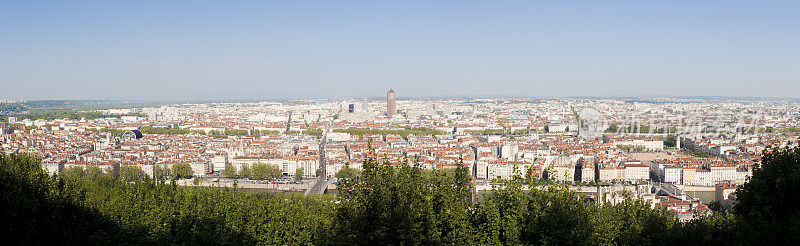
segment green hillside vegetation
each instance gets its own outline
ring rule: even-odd
[[[303,196],[288,194],[264,194],[228,188],[181,187],[159,179],[141,178],[136,170],[127,170],[124,179],[105,174],[79,175],[73,171],[62,173],[62,177],[49,177],[43,172],[37,159],[26,155],[0,155],[0,209],[3,221],[0,225],[0,241],[11,244],[174,244],[197,245],[221,244],[230,245],[365,245],[388,244],[423,245],[537,245],[542,244],[603,245],[670,245],[687,243],[700,245],[741,244],[788,245],[800,238],[800,209],[796,205],[800,198],[800,149],[765,153],[763,166],[755,168],[752,180],[739,190],[740,202],[734,213],[720,212],[684,223],[678,221],[672,212],[652,208],[643,202],[629,201],[616,205],[596,205],[566,188],[519,177],[506,181],[504,187],[487,194],[479,201],[474,201],[468,168],[425,170],[412,163],[390,166],[371,158],[364,161],[362,172],[356,177],[340,180],[338,203],[328,196]],[[528,191],[525,186],[535,187]]]
[[[151,107],[162,105],[164,103],[140,101],[127,101],[105,100],[31,100],[9,103],[0,103],[0,113],[13,116],[25,115],[29,113],[42,114],[52,112],[71,112],[116,109]]]
[[[88,120],[102,118],[118,118],[122,116],[132,116],[145,117],[145,115],[133,113],[129,114],[106,114],[106,113],[90,111],[86,112],[81,112],[69,110],[60,110],[52,111],[48,110],[43,112],[35,112],[20,114],[13,114],[0,116],[0,121],[4,122],[8,122],[8,117],[15,117],[19,120],[29,119],[32,120],[42,119],[44,120],[67,119],[79,120],[84,118]]]

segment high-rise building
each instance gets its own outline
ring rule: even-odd
[[[391,89],[390,89],[387,94],[387,110],[386,114],[389,118],[390,117],[394,116],[397,112],[396,101],[396,96],[395,92]]]

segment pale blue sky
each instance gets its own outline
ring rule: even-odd
[[[798,97],[800,90],[800,1],[454,1],[245,1],[15,1],[0,1],[0,99],[248,99],[381,96],[391,87],[402,97],[477,95],[552,96],[622,96],[641,95]]]

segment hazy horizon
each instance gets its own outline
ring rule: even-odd
[[[666,99],[683,99],[716,100],[770,101],[771,100],[782,100],[799,101],[800,97],[776,97],[742,96],[686,96],[664,95],[633,95],[611,96],[525,96],[503,95],[443,95],[441,96],[421,96],[417,97],[409,96],[398,96],[397,100],[425,101],[428,100],[473,100],[484,99],[507,100],[541,100],[578,99],[606,99],[629,100]],[[229,98],[219,97],[184,99],[99,99],[65,98],[29,99],[23,99],[11,100],[17,102],[50,101],[69,101],[93,103],[103,102],[118,103],[155,103],[159,104],[202,103],[238,103],[261,102],[299,101],[304,100],[358,100],[381,101],[386,100],[385,96],[367,95],[363,96],[318,97],[302,97],[302,96],[278,98]]]
[[[66,99],[71,100],[151,100],[162,101],[303,99],[308,98],[381,98],[390,87],[402,98],[448,97],[693,97],[697,96],[795,98],[800,88],[800,19],[798,1],[617,2],[441,1],[406,1],[399,3],[345,1],[328,3],[282,2],[146,1],[131,3],[96,1],[64,2],[20,2],[0,2],[0,59],[0,100]]]

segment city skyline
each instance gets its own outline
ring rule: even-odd
[[[348,2],[329,4],[266,2],[242,2],[235,4],[196,1],[117,3],[87,1],[79,3],[50,3],[8,2],[0,4],[0,32],[12,34],[0,36],[0,83],[4,88],[0,95],[3,100],[59,99],[235,100],[370,97],[392,87],[406,97],[477,96],[510,96],[515,97],[704,96],[793,97],[800,86],[799,61],[800,50],[799,19],[794,11],[799,3],[776,1],[763,2],[641,3],[612,3],[450,2],[368,3]]]
[[[44,203],[22,195],[6,196],[19,202],[6,215],[16,228],[63,228],[79,225],[70,206],[92,209],[126,226],[137,225],[133,235],[143,244],[164,240],[191,244],[243,242],[298,244],[346,242],[353,245],[372,245],[384,242],[433,241],[429,245],[469,245],[477,240],[504,243],[537,244],[535,237],[567,236],[552,241],[601,246],[589,234],[617,241],[635,237],[636,242],[696,242],[694,238],[703,237],[709,245],[724,245],[753,236],[783,240],[784,235],[797,235],[794,231],[742,230],[742,226],[765,221],[740,212],[752,201],[748,188],[760,182],[770,188],[796,170],[800,140],[800,100],[663,99],[643,100],[615,99],[481,100],[394,100],[391,89],[382,100],[310,100],[226,103],[124,104],[49,101],[2,104],[0,115],[0,171],[8,175],[2,187],[26,187],[14,177],[36,179],[40,187],[51,187],[48,194],[81,194],[61,201],[58,196],[38,196],[70,205],[38,210]],[[360,208],[369,213],[388,213],[385,225],[404,229],[421,221],[453,223],[448,213],[467,220],[459,237],[428,237],[430,233],[398,229],[376,239],[375,220],[344,216]],[[245,238],[229,237],[235,230],[220,231],[205,219],[190,219],[175,231],[200,232],[211,237],[179,236],[184,233],[167,233],[163,239],[147,237],[175,218],[163,213],[179,207],[182,218],[205,218],[239,224],[248,230]],[[541,216],[547,210],[544,221],[559,217],[588,228],[545,224],[549,229],[537,233],[515,223]],[[53,241],[76,242],[99,235],[95,228],[81,233],[47,233]],[[503,229],[520,232],[518,238],[496,238],[492,224],[514,222]],[[41,241],[41,229],[30,235],[7,234],[8,242]],[[130,240],[127,231],[101,234],[100,240]],[[524,213],[496,217],[498,204]],[[606,226],[657,224],[654,228],[629,230]],[[338,230],[335,225],[365,224],[365,230]],[[407,212],[394,214],[394,207],[421,215],[408,222]],[[45,216],[23,216],[30,211],[49,211]],[[784,163],[775,160],[776,154],[794,156]],[[774,214],[771,206],[758,204],[755,208]],[[765,195],[782,197],[796,193],[780,191]],[[57,223],[42,223],[40,218],[59,218]],[[790,205],[795,198],[772,202]],[[451,226],[443,226],[441,233],[453,233]],[[64,106],[82,106],[75,110],[65,110]],[[320,238],[322,233],[341,240]],[[395,240],[395,232],[408,237]]]

